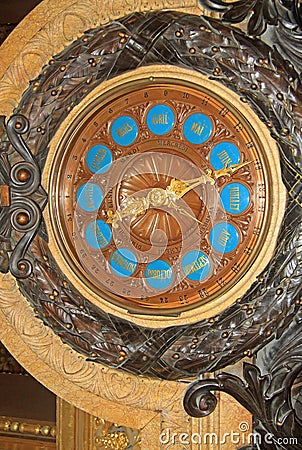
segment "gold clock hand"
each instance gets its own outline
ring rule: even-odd
[[[203,175],[194,179],[186,180],[178,180],[173,178],[167,188],[167,192],[174,195],[175,197],[180,198],[184,196],[185,194],[199,185],[208,183],[213,185],[217,179],[223,176],[227,176],[229,177],[235,172],[241,168],[251,163],[253,161],[247,161],[247,162],[236,164],[231,165],[218,170],[214,170],[208,169],[205,175]]]
[[[249,161],[245,162],[236,164],[233,164],[229,166],[225,166],[224,168],[217,170],[213,170],[211,176],[216,180],[221,177],[223,176],[227,176],[230,177],[230,176],[241,168],[251,163],[253,161]]]
[[[121,208],[115,211],[109,210],[107,214],[107,223],[111,223],[114,228],[118,228],[119,223],[123,218],[131,216],[134,218],[145,213],[150,206],[159,207],[166,204],[168,197],[167,191],[161,188],[152,188],[145,197],[129,197],[121,206]]]
[[[182,214],[192,219],[201,224],[203,223],[197,219],[194,215],[192,215],[187,211],[183,208],[177,205],[172,201],[171,201],[168,206],[171,207],[177,211],[181,214]]]
[[[130,197],[124,203],[119,210],[113,211],[108,209],[107,216],[107,223],[112,224],[112,228],[118,228],[120,222],[124,218],[131,216],[134,218],[145,213],[148,208],[149,208],[150,204],[148,197]]]
[[[112,224],[113,227],[116,228],[118,227],[117,221],[121,219],[118,216],[117,211],[115,212],[112,210],[108,210],[107,213],[107,219],[106,223],[111,224]]]
[[[208,169],[206,174],[201,175],[201,176],[194,179],[186,180],[178,180],[174,178],[171,181],[166,190],[170,194],[172,194],[179,199],[180,198],[184,196],[185,194],[199,185],[208,183],[213,184],[215,183],[215,179],[212,177],[211,173],[212,171]]]

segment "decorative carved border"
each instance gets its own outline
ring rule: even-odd
[[[187,416],[182,409],[182,400],[187,384],[157,380],[136,376],[102,366],[88,361],[69,347],[36,317],[34,312],[22,295],[17,287],[15,279],[8,275],[2,275],[0,279],[0,305],[1,337],[4,344],[13,351],[17,360],[39,381],[60,397],[95,416],[101,415],[106,420],[122,424],[130,428],[147,429],[143,434],[144,443],[152,439],[153,447],[144,444],[146,448],[159,448],[159,442],[158,438],[161,419],[161,411],[165,411],[165,426],[175,429],[175,416],[181,424],[181,431],[190,431],[191,423],[187,421]]]
[[[0,94],[1,114],[9,117],[17,105],[22,94],[28,86],[28,81],[36,78],[45,64],[50,60],[53,55],[61,51],[85,32],[90,29],[117,19],[133,12],[139,12],[154,11],[162,9],[171,9],[190,13],[201,14],[206,11],[197,0],[113,0],[64,0],[60,2],[56,0],[45,0],[29,13],[2,45],[0,56]]]

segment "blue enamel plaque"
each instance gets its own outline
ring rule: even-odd
[[[101,220],[97,220],[89,223],[86,229],[85,236],[88,243],[92,248],[99,249],[104,248],[108,246],[112,238],[112,234],[110,226]]]
[[[200,281],[206,278],[210,271],[210,261],[207,255],[200,251],[191,251],[184,256],[182,260],[182,270],[184,274],[188,279],[196,281]]]
[[[130,276],[135,272],[137,265],[137,258],[133,252],[126,248],[122,248],[115,251],[112,255],[110,259],[110,264],[113,271],[118,275],[122,277],[126,277]]]
[[[112,154],[110,150],[106,146],[100,145],[95,145],[89,150],[86,156],[86,163],[90,171],[94,173],[103,173],[107,172],[110,168],[112,163]]]
[[[174,125],[175,119],[174,114],[171,108],[163,104],[159,104],[151,108],[148,113],[146,121],[148,127],[151,132],[157,135],[162,135],[166,134],[171,131]]]
[[[211,135],[213,128],[212,123],[209,117],[203,114],[196,113],[189,116],[186,120],[184,124],[184,136],[190,143],[195,144],[201,144],[207,141]]]
[[[239,244],[239,233],[236,227],[229,223],[225,222],[221,222],[213,227],[210,233],[210,242],[213,248],[218,252],[222,253],[226,253],[231,252],[236,249]]]
[[[111,127],[111,135],[115,143],[121,146],[125,147],[130,145],[134,143],[138,135],[138,127],[136,121],[132,118],[128,116],[121,116],[114,121]]]
[[[90,212],[97,210],[100,206],[102,202],[103,198],[103,194],[101,189],[98,185],[89,182],[84,184],[78,189],[77,194],[77,204],[84,210]]]
[[[234,164],[238,164],[240,161],[240,154],[239,150],[235,145],[231,143],[226,141],[227,142],[222,142],[216,145],[212,150],[210,156],[210,160],[211,164],[215,170],[219,170],[223,168]]]
[[[160,290],[166,288],[171,284],[173,276],[172,268],[166,261],[162,260],[155,260],[148,264],[145,271],[146,280],[151,287]]]
[[[250,193],[247,187],[240,183],[234,183],[229,184],[224,187],[220,195],[221,202],[224,208],[228,213],[235,214],[239,214],[246,210],[250,203],[251,198]]]

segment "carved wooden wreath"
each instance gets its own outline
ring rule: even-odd
[[[269,343],[283,335],[285,346],[291,341],[285,338],[300,316],[302,239],[301,210],[302,199],[301,148],[302,111],[300,78],[293,65],[283,59],[277,51],[262,42],[216,20],[169,11],[132,15],[90,31],[53,58],[25,92],[13,117],[9,119],[0,145],[1,169],[1,185],[11,187],[11,204],[7,201],[3,187],[0,227],[0,252],[2,272],[10,271],[18,280],[21,292],[28,300],[38,316],[65,342],[91,360],[138,374],[149,375],[172,380],[218,370],[247,356],[252,356]],[[145,328],[105,313],[85,299],[64,276],[49,250],[47,231],[43,219],[43,210],[47,202],[47,195],[40,183],[51,140],[59,126],[73,108],[99,84],[127,71],[151,64],[168,64],[192,69],[217,81],[240,95],[242,102],[248,103],[267,127],[279,146],[283,179],[289,195],[288,204],[275,255],[268,267],[241,299],[216,317],[193,324],[159,329]],[[279,434],[276,407],[270,409],[270,413],[263,414],[263,399],[257,402],[253,396],[258,391],[264,395],[265,388],[260,386],[260,371],[253,366],[247,366],[245,373],[251,389],[247,391],[238,379],[221,376],[213,382],[202,382],[189,390],[185,404],[188,412],[200,416],[201,391],[206,391],[206,411],[215,403],[208,390],[223,389],[235,395],[247,407],[259,418],[272,420],[273,433]],[[297,25],[293,34],[287,33],[284,23],[289,24],[289,12],[286,8],[286,22],[275,7],[275,16],[263,16],[258,3],[253,1],[255,8],[249,31],[252,35],[262,33],[267,24],[278,24],[284,53],[287,47],[295,62],[299,61],[293,38],[299,36]],[[205,2],[206,6],[225,12],[225,18],[234,22],[243,20],[248,11],[239,14],[235,6],[221,2]],[[300,342],[297,331],[291,336],[297,336],[294,369],[284,380],[287,396],[301,369]],[[286,404],[289,418],[283,431],[288,433],[296,416],[289,399]],[[283,358],[272,361],[271,366],[284,367]],[[271,378],[265,386],[275,386]],[[198,48],[197,52],[189,52],[193,48]]]
[[[283,59],[276,50],[217,20],[174,12],[156,12],[144,14],[135,14],[90,31],[53,58],[25,92],[15,113],[7,122],[6,131],[1,143],[1,184],[11,186],[12,200],[10,205],[2,201],[1,216],[1,271],[10,271],[18,279],[21,292],[33,306],[37,315],[61,337],[63,341],[92,360],[135,373],[170,379],[177,379],[223,368],[247,356],[251,356],[285,330],[294,319],[300,306],[301,284],[301,113],[299,76],[292,65]],[[39,184],[48,152],[50,142],[58,127],[76,104],[102,82],[130,70],[152,64],[168,64],[192,69],[218,81],[241,96],[242,102],[247,102],[269,129],[280,149],[284,182],[289,193],[289,199],[276,253],[269,266],[241,299],[216,317],[193,324],[159,329],[145,328],[105,313],[87,301],[65,278],[49,250],[42,212],[48,196]],[[199,48],[197,53],[190,52],[191,48]],[[172,357],[181,350],[179,359]],[[177,33],[180,29],[184,30],[182,36]],[[196,344],[192,350],[193,339]]]

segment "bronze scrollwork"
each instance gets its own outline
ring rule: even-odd
[[[42,212],[46,203],[46,193],[40,185],[41,179],[41,175],[40,170],[31,152],[27,146],[23,137],[29,130],[29,122],[27,118],[22,115],[14,115],[8,121],[6,127],[7,139],[14,149],[16,153],[10,159],[7,155],[6,177],[9,196],[9,200],[6,206],[6,217],[9,217],[11,227],[18,236],[21,236],[12,249],[9,258],[7,253],[8,266],[3,267],[2,271],[6,271],[8,267],[11,273],[17,278],[27,278],[32,272],[33,267],[31,261],[25,257],[28,249],[40,226],[42,218]],[[7,219],[4,226],[8,226]]]
[[[299,387],[302,365],[300,311],[296,315],[295,323],[291,325],[280,339],[274,341],[263,349],[257,357],[257,364],[243,363],[243,379],[229,373],[219,373],[215,379],[200,380],[191,384],[187,390],[184,399],[184,406],[188,414],[197,417],[203,417],[214,411],[217,401],[212,391],[222,391],[231,395],[253,414],[255,438],[257,433],[261,450],[272,449],[288,449],[295,450],[301,448],[302,424],[300,412],[300,399],[301,393]]]

